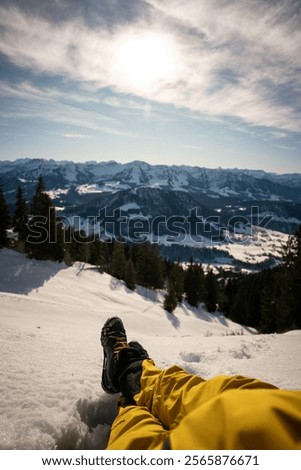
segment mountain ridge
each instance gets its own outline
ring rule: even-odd
[[[193,177],[194,180],[201,180],[202,184],[206,182],[212,184],[217,181],[222,182],[229,181],[230,176],[241,179],[243,175],[251,179],[259,181],[265,180],[282,185],[288,185],[293,188],[301,185],[301,173],[286,173],[280,174],[268,172],[262,170],[218,168],[213,169],[199,166],[179,165],[168,165],[158,164],[154,165],[141,161],[136,161],[124,163],[119,163],[113,160],[97,162],[92,161],[82,162],[75,162],[66,160],[58,161],[52,159],[36,158],[23,158],[13,161],[6,160],[0,162],[0,175],[15,176],[19,176],[29,171],[35,176],[41,171],[46,179],[53,172],[55,176],[63,178],[65,183],[81,183],[84,179],[91,182],[100,181],[104,181],[111,177],[115,178],[118,176],[130,183],[145,183],[149,184],[151,174],[153,180],[165,178],[164,183],[167,184],[173,179],[174,184],[178,183],[180,187],[185,188],[188,184],[187,177]],[[160,181],[156,182],[160,185]]]
[[[241,172],[258,174],[260,177],[265,175],[282,176],[286,176],[301,175],[301,172],[294,172],[290,173],[284,172],[279,173],[260,169],[244,168],[240,168],[236,167],[232,168],[219,166],[220,167],[211,168],[204,166],[180,164],[179,165],[173,164],[152,164],[142,160],[133,160],[128,162],[122,163],[115,160],[104,160],[100,161],[94,160],[86,160],[77,162],[70,160],[57,160],[52,158],[36,157],[22,157],[11,160],[8,159],[0,161],[0,165],[2,164],[15,165],[20,163],[37,162],[54,163],[60,166],[64,164],[72,164],[81,166],[84,165],[115,165],[124,166],[136,164],[141,165],[139,164],[145,165],[148,167],[161,167],[176,168],[195,169],[195,168],[215,171],[219,170],[231,172]]]

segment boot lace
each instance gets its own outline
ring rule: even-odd
[[[118,360],[120,351],[125,348],[128,347],[128,344],[125,338],[123,337],[121,337],[114,332],[111,334],[110,335],[110,339],[116,340],[116,343],[115,343],[113,352],[114,356],[114,360],[116,361]]]

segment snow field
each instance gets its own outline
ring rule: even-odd
[[[0,255],[0,350],[1,354],[0,383],[1,400],[0,405],[0,445],[2,449],[105,449],[111,424],[115,416],[118,396],[105,394],[100,387],[102,356],[99,336],[102,325],[108,317],[116,315],[121,317],[127,329],[129,340],[135,339],[141,342],[159,367],[164,367],[176,363],[191,372],[209,378],[219,374],[241,374],[260,378],[283,388],[301,389],[301,365],[299,360],[301,353],[301,331],[295,331],[280,335],[258,335],[255,331],[229,321],[221,314],[211,315],[201,307],[194,309],[184,303],[177,308],[173,316],[162,309],[162,293],[139,288],[134,292],[129,291],[122,283],[106,274],[100,274],[92,266],[76,263],[70,268],[58,263],[33,261],[11,250],[1,250]]]

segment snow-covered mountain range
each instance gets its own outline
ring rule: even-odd
[[[182,165],[181,166],[153,165],[140,161],[122,164],[114,161],[76,163],[69,161],[59,161],[40,159],[30,159],[26,158],[13,161],[6,161],[0,162],[0,175],[5,177],[5,184],[15,186],[16,177],[20,182],[31,184],[41,173],[44,177],[47,185],[50,189],[76,187],[78,194],[102,192],[115,192],[132,188],[143,187],[167,189],[177,191],[186,191],[193,194],[198,193],[204,194],[209,198],[233,198],[241,197],[252,200],[291,201],[301,203],[301,174],[278,174],[255,170],[221,169],[212,169]]]
[[[237,250],[233,255],[233,244],[238,247],[244,244],[250,256],[256,258],[256,262],[264,261],[277,254],[279,247],[287,235],[293,233],[301,222],[301,174],[277,174],[254,170],[222,169],[213,169],[185,166],[152,165],[139,161],[123,164],[113,161],[76,163],[72,162],[25,158],[14,161],[0,161],[0,179],[6,199],[13,213],[17,186],[22,186],[29,201],[35,189],[38,176],[43,175],[47,190],[60,214],[73,223],[76,216],[76,223],[87,232],[96,231],[100,236],[122,235],[138,242],[143,235],[161,244],[167,256],[189,258],[191,254],[196,258],[208,260],[208,247],[211,254],[213,245],[218,251],[219,257],[237,258]],[[267,240],[274,232],[280,233],[271,240]],[[261,254],[263,258],[259,259],[258,247],[262,247]],[[245,254],[240,261],[247,261]],[[259,232],[264,239],[260,241]]]

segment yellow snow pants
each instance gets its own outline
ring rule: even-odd
[[[223,449],[227,450],[244,449],[284,449],[301,449],[301,391],[293,391],[281,390],[270,384],[237,375],[232,377],[218,376],[207,381],[176,366],[163,370],[155,366],[152,360],[146,359],[142,363],[141,390],[134,398],[137,405],[120,406],[112,427],[107,449],[124,450],[140,450],[169,448],[174,449],[202,449],[206,450]]]

